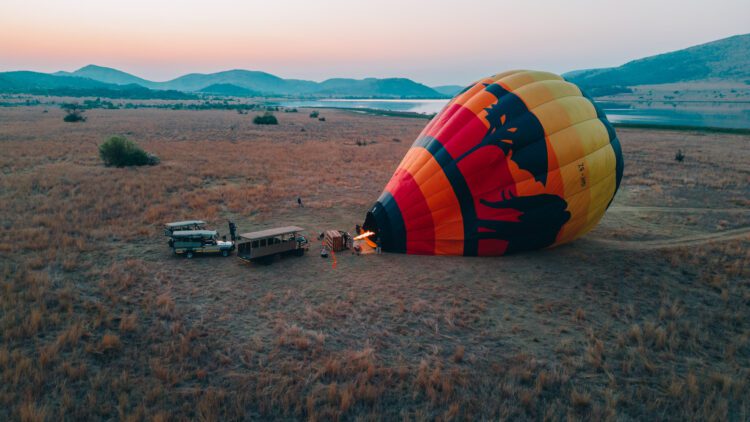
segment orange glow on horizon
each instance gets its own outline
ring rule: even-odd
[[[154,75],[175,77],[188,72],[240,68],[268,71],[286,77],[320,78],[331,77],[399,76],[461,84],[507,68],[540,68],[558,72],[580,68],[619,64],[628,60],[748,31],[745,17],[750,14],[750,3],[733,0],[715,0],[710,8],[674,0],[661,1],[658,6],[644,0],[617,3],[574,0],[564,3],[555,1],[522,2],[418,0],[407,2],[392,0],[368,1],[322,0],[314,3],[300,0],[278,0],[271,2],[216,0],[210,3],[196,0],[170,1],[131,0],[125,4],[90,0],[3,0],[0,4],[0,71],[26,69],[32,64],[46,71],[69,70],[91,63],[128,70],[137,67],[151,73],[138,75],[155,80]]]

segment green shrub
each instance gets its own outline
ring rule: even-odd
[[[314,111],[310,113],[309,117],[312,118],[318,118],[319,114],[319,112],[318,111]]]
[[[78,113],[68,113],[70,114],[66,114],[66,116],[62,119],[66,122],[74,122],[85,121],[86,119],[82,114]]]
[[[272,113],[268,112],[267,112],[263,115],[258,115],[253,119],[253,123],[255,124],[264,125],[277,125],[278,123],[277,119]]]
[[[83,116],[84,109],[79,105],[75,103],[69,103],[67,104],[62,104],[61,107],[66,113],[63,119],[66,122],[82,122],[86,120],[86,116]]]
[[[160,162],[158,157],[145,151],[134,142],[127,139],[121,136],[113,136],[99,146],[99,152],[100,156],[106,165],[119,167],[130,166],[155,165]]]

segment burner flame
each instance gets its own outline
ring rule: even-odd
[[[355,240],[359,240],[364,239],[371,236],[375,234],[375,232],[369,231],[367,231],[353,238]]]

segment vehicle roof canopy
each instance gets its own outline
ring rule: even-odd
[[[257,240],[261,239],[285,234],[289,234],[304,231],[304,229],[300,227],[296,226],[285,226],[287,227],[282,227],[263,230],[259,231],[240,234],[241,238],[249,240]]]
[[[208,237],[217,235],[217,231],[213,230],[187,230],[183,231],[176,231],[172,233],[172,237]]]
[[[184,220],[186,221],[181,221],[166,223],[165,226],[169,228],[176,227],[191,225],[202,225],[206,224],[205,221],[199,220]]]

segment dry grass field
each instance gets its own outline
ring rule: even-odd
[[[226,219],[235,220],[241,232],[288,224],[304,226],[312,236],[324,229],[354,229],[426,121],[323,110],[326,122],[308,118],[308,111],[278,114],[279,126],[253,126],[252,116],[229,111],[88,110],[86,123],[64,123],[62,110],[37,107],[0,107],[0,420],[217,420],[260,419],[353,420],[484,420],[489,419],[580,420],[749,420],[750,411],[750,136],[661,130],[619,129],[626,167],[620,192],[598,228],[577,242],[550,250],[500,258],[476,258],[338,254],[336,268],[315,253],[256,267],[234,258],[206,257],[189,260],[172,256],[160,228],[164,222],[199,217],[226,234]],[[126,136],[161,158],[161,165],[127,169],[103,167],[96,146],[114,134]],[[687,154],[684,163],[673,160],[678,147]],[[307,207],[296,208],[298,194]]]

